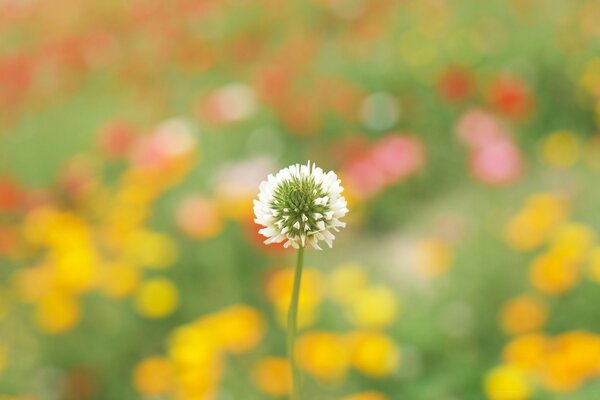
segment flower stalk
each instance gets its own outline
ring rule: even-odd
[[[288,354],[292,378],[292,389],[291,400],[301,400],[301,379],[295,355],[295,342],[297,330],[297,318],[302,274],[304,253],[304,247],[300,247],[297,252],[297,260],[295,270],[292,295],[288,312],[288,344]]]
[[[345,227],[345,223],[340,220],[348,213],[347,202],[342,193],[344,189],[334,171],[325,172],[313,163],[307,162],[306,165],[295,164],[281,170],[275,175],[270,175],[260,184],[258,197],[253,203],[256,224],[263,226],[258,232],[266,237],[265,244],[282,243],[285,248],[292,247],[298,250],[292,293],[288,313],[287,344],[292,380],[292,400],[301,400],[301,378],[295,356],[295,342],[297,330],[297,318],[305,247],[311,247],[320,250],[319,242],[324,241],[329,247],[333,247],[334,233]]]

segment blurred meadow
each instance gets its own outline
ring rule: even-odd
[[[317,0],[301,1],[249,0],[94,1],[0,0],[0,400],[247,400],[287,398],[290,388],[285,347],[285,319],[292,286],[294,252],[263,244],[251,207],[261,181],[284,166],[309,160],[340,175],[349,204],[348,227],[337,236],[333,249],[307,252],[300,304],[298,354],[307,400],[591,400],[600,398],[600,4],[597,0]]]

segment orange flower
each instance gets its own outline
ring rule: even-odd
[[[254,383],[262,392],[271,396],[284,396],[290,393],[291,387],[291,373],[287,359],[275,357],[267,357],[259,360],[254,364],[252,378]]]
[[[538,330],[543,327],[546,321],[548,313],[546,304],[538,298],[530,295],[523,295],[513,299],[506,303],[502,309],[500,317],[500,323],[504,331],[511,335],[516,335],[530,332]]]
[[[300,337],[297,341],[296,353],[298,358],[298,365],[304,370],[315,377],[325,380],[340,380],[345,374],[348,367],[348,354],[343,338],[336,334],[324,332],[311,332]]]
[[[158,396],[167,394],[172,389],[173,381],[173,370],[171,362],[167,359],[162,357],[152,357],[139,362],[134,371],[133,381],[135,389],[141,394],[145,396]]]

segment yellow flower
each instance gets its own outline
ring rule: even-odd
[[[169,393],[173,386],[173,368],[171,363],[168,359],[161,357],[151,357],[140,362],[136,367],[134,371],[133,382],[134,386],[138,393],[145,396],[160,396]]]
[[[503,365],[495,368],[486,375],[485,382],[485,392],[489,400],[525,400],[529,398],[531,394],[531,390],[530,385],[526,376],[520,369],[510,366]]]
[[[54,266],[56,283],[65,290],[77,294],[86,292],[93,288],[97,282],[98,272],[98,260],[94,250],[84,245],[81,245],[76,247],[64,249],[60,251],[51,252],[51,259]]]
[[[367,284],[367,277],[363,268],[357,265],[344,265],[339,267],[338,267],[331,272],[328,279],[327,292],[332,299],[340,304],[349,304],[352,300],[355,293],[365,288]]]
[[[566,201],[555,194],[545,193],[530,196],[525,202],[522,210],[512,218],[510,219],[505,228],[504,235],[506,242],[514,249],[520,251],[525,251],[533,249],[542,245],[564,221],[568,215],[569,211]]]
[[[161,318],[171,314],[178,307],[178,291],[174,284],[170,281],[164,278],[155,278],[142,283],[136,294],[135,301],[135,305],[138,312],[142,315],[149,318]]]
[[[100,286],[102,290],[108,297],[115,298],[122,298],[131,295],[138,287],[140,279],[140,272],[138,268],[128,264],[117,262],[104,264],[102,272]]]
[[[178,393],[176,399],[197,400],[216,400],[215,393],[218,387],[218,384],[223,374],[223,364],[218,364],[209,368],[194,368],[178,371],[175,378]]]
[[[596,238],[594,231],[585,225],[575,223],[571,223],[564,226],[558,231],[552,239],[551,245],[551,249],[554,254],[559,254],[561,257],[570,259],[578,263],[584,260],[589,250],[591,249],[595,242]]]
[[[125,258],[133,264],[151,268],[165,268],[170,266],[177,260],[177,248],[172,239],[165,235],[143,230],[138,230],[133,233],[127,241],[126,247]]]
[[[538,330],[543,327],[546,322],[548,313],[546,304],[540,299],[536,297],[528,295],[523,295],[510,300],[502,309],[500,319],[501,326],[505,332],[511,335],[517,335]]]
[[[213,326],[219,342],[220,346],[225,350],[232,353],[244,353],[256,347],[265,334],[265,324],[261,315],[255,310],[247,306],[241,305],[233,305],[219,312],[212,317]]]
[[[535,259],[530,267],[529,276],[531,282],[536,289],[548,294],[558,294],[563,293],[573,288],[577,283],[579,279],[579,269],[577,263],[563,257],[559,254],[555,254],[551,252],[542,254]]]
[[[345,374],[348,367],[348,353],[343,338],[339,335],[333,333],[321,332],[311,332],[302,336],[297,340],[296,347],[296,352],[300,368],[317,378],[325,380],[340,380]]]
[[[551,166],[563,168],[571,166],[577,162],[581,156],[582,146],[579,136],[572,132],[568,131],[558,131],[550,134],[544,141],[542,145],[542,158],[545,163]]]
[[[392,290],[384,286],[372,286],[359,291],[355,294],[347,310],[350,321],[359,327],[370,328],[376,328],[390,325],[394,320],[398,312],[396,296]]]
[[[375,332],[357,332],[349,336],[350,356],[350,362],[353,367],[364,374],[375,377],[381,377],[388,376],[394,373],[399,363],[399,352],[394,342],[387,336],[383,334]]]
[[[514,338],[510,343],[506,345],[503,351],[503,359],[505,363],[527,371],[534,370],[542,364],[548,348],[549,340],[545,335],[537,333],[531,333]]]
[[[192,399],[196,398],[207,399],[215,390],[224,370],[225,366],[217,333],[212,328],[212,323],[208,323],[204,317],[192,323],[184,325],[173,331],[169,338],[168,347],[168,356],[174,365],[176,386],[175,399]]]
[[[39,299],[36,311],[36,321],[41,330],[47,333],[54,334],[58,334],[63,333],[73,328],[79,321],[81,317],[80,307],[75,298],[68,294],[57,291],[53,291]]]
[[[202,319],[194,323],[181,326],[174,330],[169,338],[168,349],[169,356],[179,369],[210,369],[222,364],[221,350],[218,338],[215,331],[209,329]]]
[[[267,357],[258,360],[254,365],[252,369],[252,379],[255,385],[259,390],[268,395],[281,397],[289,394],[291,389],[291,373],[288,362],[285,358],[271,357]]]

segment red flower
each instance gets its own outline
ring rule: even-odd
[[[473,83],[470,75],[465,69],[458,67],[451,67],[442,73],[438,82],[437,88],[442,98],[451,102],[457,102],[465,99],[472,93]]]
[[[501,75],[494,80],[490,86],[488,95],[490,104],[500,112],[507,116],[519,119],[527,116],[532,113],[534,106],[534,101],[533,96],[529,88],[525,82],[518,78],[510,75]]]

